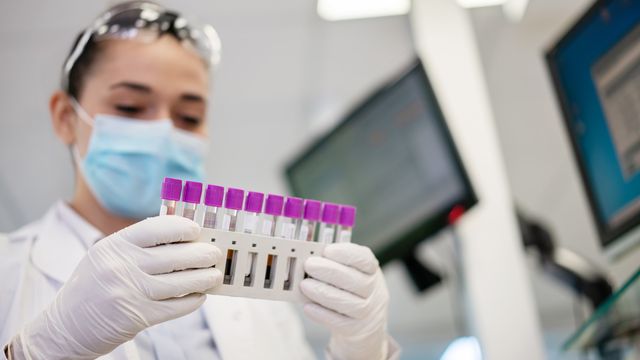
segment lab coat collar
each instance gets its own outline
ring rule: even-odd
[[[102,233],[86,221],[63,201],[58,201],[46,214],[35,238],[31,256],[31,260],[36,267],[46,275],[61,283],[66,282],[91,245],[102,237]]]

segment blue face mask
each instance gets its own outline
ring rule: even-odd
[[[204,176],[204,160],[207,144],[204,139],[174,127],[171,120],[140,120],[102,114],[96,115],[93,121],[83,109],[75,102],[74,106],[80,117],[93,126],[93,130],[85,157],[81,160],[76,148],[74,150],[76,160],[86,182],[94,195],[102,206],[110,212],[127,218],[140,219],[159,214],[160,202],[161,185],[164,177],[170,177],[201,182]]]

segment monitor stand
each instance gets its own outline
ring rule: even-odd
[[[417,247],[414,247],[401,259],[414,285],[419,292],[423,292],[432,287],[442,282],[442,277],[416,257],[418,251]]]

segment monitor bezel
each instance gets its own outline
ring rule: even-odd
[[[437,123],[444,135],[445,140],[453,155],[455,166],[461,177],[466,191],[462,197],[444,207],[433,216],[419,223],[412,228],[398,235],[397,239],[388,241],[386,246],[379,249],[373,249],[380,263],[385,264],[395,259],[401,259],[413,252],[415,247],[421,242],[445,228],[451,224],[451,211],[457,207],[461,207],[466,212],[479,202],[451,133],[426,71],[420,59],[416,57],[408,67],[396,75],[358,102],[351,109],[335,127],[314,141],[293,160],[288,163],[285,171],[288,184],[292,193],[297,196],[303,195],[293,182],[293,173],[296,167],[306,161],[308,157],[327,142],[333,136],[349,124],[357,119],[357,115],[379,99],[394,89],[398,83],[415,72],[418,72],[424,84],[427,102],[433,104],[433,110]]]
[[[584,159],[581,154],[580,147],[572,131],[572,120],[569,102],[563,89],[557,62],[557,55],[561,48],[565,46],[576,34],[584,26],[605,7],[613,2],[613,0],[598,0],[580,16],[578,20],[573,23],[545,54],[546,63],[550,73],[553,86],[556,92],[556,98],[561,109],[566,136],[568,137],[570,142],[572,155],[578,167],[582,185],[587,196],[591,215],[595,221],[599,239],[601,244],[605,248],[609,248],[640,224],[640,211],[619,225],[613,227],[608,224],[605,218],[602,217],[599,210],[594,189],[594,185],[589,178]]]

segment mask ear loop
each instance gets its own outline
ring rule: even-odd
[[[70,96],[70,101],[73,108],[76,113],[81,120],[85,123],[91,127],[93,127],[94,123],[92,118],[73,96]],[[80,154],[76,143],[71,145],[71,151],[73,160],[76,166],[80,170],[82,170],[82,159]]]
[[[92,127],[94,122],[92,118],[73,96],[70,96],[70,101],[72,106],[74,110],[82,121],[86,123],[88,125]]]

